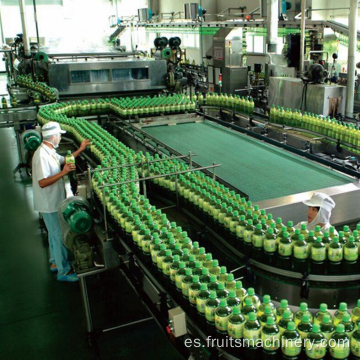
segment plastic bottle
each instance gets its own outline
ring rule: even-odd
[[[261,250],[263,247],[265,235],[264,231],[262,230],[262,226],[261,224],[257,224],[254,232],[252,235],[252,243],[253,247],[257,250]]]
[[[301,303],[300,304],[300,309],[296,312],[294,322],[295,320],[296,325],[297,325],[302,321],[303,315],[308,315],[311,322],[313,321],[313,317],[309,310],[308,311],[308,307],[307,303],[303,302]]]
[[[350,346],[352,355],[357,359],[359,359],[360,357],[360,324],[358,324],[357,329],[352,335],[350,342]]]
[[[331,242],[328,249],[328,258],[331,264],[334,265],[339,265],[341,262],[343,258],[343,248],[339,242],[339,238],[338,237],[334,237]]]
[[[314,263],[318,264],[322,264],[326,258],[326,250],[325,246],[322,242],[322,238],[321,237],[317,237],[316,242],[312,245],[311,252],[311,258]]]
[[[218,333],[223,334],[227,334],[228,330],[228,321],[232,313],[232,309],[228,306],[227,301],[226,299],[221,299],[219,308],[216,310],[215,315],[215,326]]]
[[[67,153],[65,160],[65,163],[68,164],[75,164],[76,162],[75,163],[75,158],[71,152],[71,150],[68,150]],[[76,169],[75,171],[69,172],[69,179],[71,178],[75,178],[76,174]]]
[[[351,317],[352,321],[354,321],[356,324],[360,318],[360,299],[358,299],[357,302],[357,306],[353,308],[353,309],[351,313]]]
[[[271,297],[268,295],[264,295],[263,297],[263,301],[259,307],[258,310],[257,315],[258,313],[258,317],[260,317],[264,314],[266,306],[270,306],[270,307],[275,314],[276,310],[275,306],[271,301]]]
[[[350,314],[347,313],[343,315],[343,318],[341,322],[339,323],[344,325],[345,333],[351,338],[352,335],[355,329],[355,324],[351,321],[351,317]]]
[[[270,305],[267,305],[265,308],[265,309],[261,316],[258,315],[258,318],[260,322],[262,327],[267,323],[267,318],[269,317],[273,318],[276,323],[276,317],[273,310]]]
[[[328,308],[327,304],[321,302],[319,311],[315,314],[314,321],[315,324],[320,324],[322,322],[324,315],[329,315],[331,320],[331,315],[329,311],[328,312]]]
[[[164,276],[169,278],[170,276],[170,266],[172,265],[174,258],[173,258],[171,250],[167,249],[165,253],[165,257],[162,263],[162,269]]]
[[[308,245],[304,238],[304,235],[300,234],[299,233],[299,238],[294,244],[293,250],[294,252],[294,258],[301,261],[306,260],[308,257]]]
[[[225,266],[221,266],[220,271],[220,275],[218,277],[218,281],[221,282],[226,282],[227,278],[227,268]]]
[[[275,355],[277,351],[280,347],[281,341],[280,342],[281,335],[280,331],[276,323],[272,317],[268,317],[266,323],[263,327],[261,333],[261,337],[263,344],[263,350],[264,352],[269,354],[270,355]]]
[[[255,230],[255,228],[253,225],[253,220],[249,219],[247,222],[247,225],[245,229],[244,230],[243,235],[244,243],[248,245],[248,246],[252,244],[252,236]]]
[[[329,349],[330,356],[334,359],[338,359],[340,360],[347,359],[350,354],[350,343],[348,335],[345,332],[344,325],[342,324],[338,324],[336,328],[336,332],[332,335],[331,340],[330,338],[331,345]]]
[[[278,247],[279,256],[286,259],[291,257],[293,249],[293,245],[288,232],[286,231],[284,232],[283,232],[279,242]]]
[[[236,291],[234,290],[230,290],[229,293],[228,300],[227,298],[228,305],[232,310],[235,307],[240,307],[241,305],[241,301],[236,296]]]
[[[183,277],[181,285],[183,297],[187,299],[189,298],[189,289],[192,283],[192,271],[190,268],[186,268],[185,272],[185,276]]]
[[[247,291],[247,296],[244,301],[249,298],[252,300],[252,304],[254,305],[257,310],[261,304],[260,301],[259,297],[255,294],[255,292],[254,288],[248,288]],[[244,304],[244,302],[243,301],[243,306]]]
[[[219,282],[218,287],[217,294],[217,298],[221,300],[222,299],[227,299],[229,295],[229,291],[225,288],[225,284],[223,282]]]
[[[207,284],[205,283],[201,283],[200,291],[197,296],[196,301],[196,305],[198,313],[200,316],[205,317],[205,309],[206,303],[210,297],[210,293],[208,290]]]
[[[327,315],[324,315],[321,323],[320,326],[321,331],[324,337],[327,341],[328,342],[335,331],[335,327],[332,322],[331,319],[330,315],[326,314]]]
[[[284,332],[285,332],[287,328],[287,324],[292,321],[293,315],[291,311],[289,310],[285,310],[281,319],[277,322],[279,326],[281,336]]]
[[[192,283],[190,287],[189,288],[189,301],[191,306],[195,308],[196,306],[196,300],[197,296],[201,289],[200,290],[201,286],[199,279],[199,276],[195,275],[192,278]]]
[[[312,330],[308,335],[306,343],[305,350],[306,356],[310,359],[322,359],[325,357],[327,350],[326,343],[325,339],[320,330],[320,326],[319,324],[315,324],[312,329]]]
[[[283,298],[280,302],[280,306],[277,308],[276,313],[277,323],[279,323],[279,322],[283,316],[283,315],[285,311],[288,311],[292,314],[291,319],[293,319],[293,315],[290,308],[288,304],[288,300],[284,299]]]
[[[231,290],[231,289],[235,290],[236,286],[236,281],[234,279],[234,275],[232,274],[228,274],[227,277],[227,279],[225,283],[225,287],[227,290]]]
[[[244,317],[241,313],[239,307],[234,307],[232,310],[232,315],[229,317],[228,322],[228,335],[233,338],[235,339],[239,339],[243,338],[243,334],[245,322],[245,318]]]
[[[261,327],[260,323],[257,319],[257,317],[256,313],[252,312],[249,315],[249,319],[245,322],[244,327],[244,333],[243,331],[244,340],[246,340],[245,346],[252,348],[256,347],[257,342],[261,339]]]
[[[342,320],[344,315],[347,314],[349,314],[350,315],[347,309],[347,303],[343,302],[342,301],[339,305],[339,309],[335,312],[333,320],[333,322],[335,326],[339,324]]]
[[[306,339],[308,335],[311,331],[313,326],[310,320],[310,316],[308,314],[304,314],[302,317],[302,319],[297,326],[297,329],[303,341]]]
[[[215,314],[220,305],[220,301],[216,296],[216,292],[214,291],[210,291],[210,295],[208,300],[206,301],[205,308],[205,317],[208,324],[215,326]]]
[[[184,277],[186,273],[185,268],[185,262],[180,261],[182,262],[179,263],[179,270],[176,272],[175,277],[175,282],[177,290],[181,292],[182,290],[182,283],[183,277]]]
[[[358,248],[357,244],[355,244],[353,236],[350,236],[348,242],[345,244],[344,249],[344,258],[347,263],[352,264],[356,263],[358,259]]]
[[[240,300],[242,304],[244,300],[247,295],[247,292],[245,288],[244,289],[241,281],[236,281],[236,295]]]
[[[276,253],[277,249],[277,245],[276,236],[274,233],[274,229],[270,228],[269,228],[266,233],[264,240],[264,250],[266,254],[273,255]]]
[[[216,275],[211,275],[210,278],[210,283],[208,284],[208,288],[210,291],[215,290],[213,291],[217,291],[218,287],[218,283]]]
[[[242,306],[242,313],[247,321],[249,318],[249,314],[252,313],[256,313],[256,307],[255,307],[251,298],[245,298],[245,302]]]
[[[302,348],[299,344],[301,340],[301,339],[300,335],[296,329],[296,326],[294,322],[289,322],[287,325],[287,330],[283,333],[281,350],[285,358],[294,360],[298,358],[301,352]]]
[[[170,267],[170,280],[174,283],[175,283],[175,279],[176,273],[179,269],[180,267],[180,257],[178,255],[174,255],[173,262]],[[156,259],[155,262],[152,262],[156,264]],[[185,264],[184,262],[184,266],[185,268]]]

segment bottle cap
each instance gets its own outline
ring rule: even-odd
[[[249,320],[251,321],[255,321],[257,318],[257,316],[255,312],[250,312],[249,315]]]
[[[236,289],[241,289],[242,287],[242,282],[240,281],[236,281]],[[360,308],[360,298],[358,301],[358,305]]]
[[[306,230],[307,228],[306,224],[301,224],[301,230]]]
[[[296,235],[300,235],[300,229],[296,229],[295,232]]]
[[[322,322],[326,324],[329,324],[331,322],[331,318],[329,314],[327,314],[323,316],[323,320]]]
[[[233,314],[235,315],[239,315],[240,313],[240,308],[237,306],[236,305],[233,309]]]
[[[303,321],[301,322],[309,322],[310,320],[310,315],[309,314],[305,314],[303,315],[301,320]]]
[[[220,269],[220,273],[223,274],[225,274],[227,272],[227,268],[224,266],[223,265]]]
[[[185,270],[186,277],[187,276],[192,275],[192,269],[188,268]]]
[[[227,305],[227,300],[225,299],[221,299],[220,302],[220,306],[222,307],[226,307]]]
[[[264,295],[263,297],[263,301],[265,304],[269,304],[271,300],[270,296],[268,295]]]
[[[235,290],[230,290],[229,293],[229,298],[235,298],[236,297],[236,293]]]
[[[287,325],[287,330],[292,331],[294,331],[296,328],[296,326],[294,322],[290,321]]]
[[[254,296],[255,295],[255,291],[254,288],[248,288],[247,292],[249,296]]]
[[[253,304],[253,300],[251,298],[247,297],[245,299],[245,305],[247,306],[251,306]]]
[[[293,227],[293,222],[292,221],[288,221],[287,223],[287,227]]]
[[[212,260],[212,254],[211,253],[207,253],[206,256],[206,261],[208,261]]]
[[[218,260],[212,260],[212,267],[217,267],[219,264]]]
[[[301,303],[300,304],[300,310],[303,311],[303,312],[308,310],[308,306],[307,303],[303,302]]]
[[[180,256],[179,255],[175,255],[173,260],[175,261],[173,262],[178,262],[180,260]]]
[[[347,309],[347,303],[343,302],[341,302],[339,306],[339,310],[342,311],[346,311]]]
[[[224,290],[225,289],[225,285],[224,282],[219,282],[218,285],[218,290]]]
[[[268,234],[272,235],[274,233],[274,229],[273,228],[269,228],[267,232],[268,232]]]
[[[207,284],[205,283],[201,283],[200,290],[203,291],[207,290],[208,288]]]
[[[192,281],[194,283],[198,283],[199,281],[199,276],[198,275],[194,275]]]
[[[284,299],[282,299],[280,303],[280,307],[283,308],[287,308],[288,306],[288,300]]]
[[[186,266],[185,262],[181,262],[179,263],[179,267],[180,269],[184,268],[184,270]]]
[[[212,290],[210,292],[210,299],[216,299],[216,291]]]
[[[268,318],[267,316],[267,325],[271,325],[270,326],[274,325],[275,321],[274,320],[270,315]]]
[[[202,271],[202,275],[208,275],[209,271],[209,269],[207,268],[203,268]]]
[[[227,281],[233,281],[234,279],[234,275],[232,274],[228,274],[227,277]]]
[[[349,313],[345,313],[343,316],[342,321],[347,323],[348,322],[349,322],[351,317]]]
[[[288,238],[289,236],[289,234],[286,230],[284,233],[283,231],[283,236],[284,238]]]
[[[171,256],[172,255],[172,251],[169,249],[170,250],[166,250],[165,255],[167,256]]]
[[[312,328],[312,332],[317,333],[321,332],[320,331],[320,325],[318,324],[314,324]]]
[[[349,232],[349,226],[347,225],[345,225],[343,229],[344,232]]]
[[[257,224],[256,227],[257,230],[261,230],[262,229],[262,225],[261,224]]]
[[[336,327],[336,333],[343,333],[345,329],[344,325],[342,324],[338,324]]]
[[[292,314],[290,310],[285,310],[283,314],[283,318],[286,319],[291,319],[291,316]]]
[[[322,312],[326,312],[328,308],[327,304],[323,303],[321,303],[320,306],[320,311]]]

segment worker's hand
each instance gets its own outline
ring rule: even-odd
[[[68,174],[68,173],[76,170],[76,167],[74,163],[66,163],[64,166],[62,171],[64,175]]]
[[[91,140],[87,139],[83,141],[82,142],[80,146],[80,150],[83,151],[91,144]]]

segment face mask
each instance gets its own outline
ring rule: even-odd
[[[50,139],[52,140],[47,140],[47,142],[51,143],[55,149],[59,147],[60,139],[60,135],[58,134],[59,135],[55,135]]]

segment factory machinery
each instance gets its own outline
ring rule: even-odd
[[[322,54],[314,53],[301,78],[295,78],[300,65],[275,65],[271,54],[246,54],[248,67],[243,65],[242,42],[220,23],[204,65],[189,64],[178,37],[156,37],[150,56],[139,50],[128,52],[123,48],[116,52],[69,54],[34,51],[31,55],[22,36],[16,40],[16,47],[6,54],[10,81],[11,108],[3,107],[1,127],[15,126],[19,150],[19,164],[14,173],[25,167],[31,176],[31,156],[41,141],[39,125],[56,120],[67,133],[65,146],[70,149],[86,138],[92,139],[92,145],[77,161],[77,174],[69,180],[75,196],[65,200],[58,210],[64,243],[73,252],[83,298],[89,338],[95,349],[98,332],[93,322],[92,305],[88,297],[87,278],[117,268],[132,287],[166,335],[185,358],[252,358],[259,355],[254,348],[240,349],[208,343],[209,336],[222,338],[224,331],[204,316],[204,309],[182,292],[182,276],[191,276],[171,255],[178,254],[188,267],[214,290],[218,283],[204,269],[209,269],[228,285],[243,302],[247,295],[257,302],[269,302],[278,307],[282,299],[286,299],[294,313],[298,311],[301,302],[305,302],[313,316],[319,309],[320,303],[327,303],[331,314],[345,301],[351,311],[357,304],[360,275],[358,255],[334,260],[326,250],[324,258],[315,260],[307,250],[301,259],[292,253],[286,255],[264,248],[264,235],[270,241],[291,236],[293,242],[301,239],[293,226],[306,218],[306,207],[302,204],[316,189],[329,195],[337,202],[331,221],[339,232],[341,246],[352,247],[351,234],[358,243],[360,186],[359,155],[360,138],[357,120],[353,116],[345,117],[345,86],[327,84],[335,75],[330,62],[318,63]],[[205,12],[189,5],[187,11],[196,26],[203,26]],[[322,42],[316,30],[310,37],[310,51],[316,51]],[[288,36],[287,41],[290,48],[299,45],[298,37]],[[335,234],[323,234],[324,246],[329,247]],[[142,26],[158,26],[146,15]],[[252,242],[245,235],[254,232],[261,240]],[[276,359],[280,356],[278,350],[265,354]],[[316,235],[310,235],[316,245]],[[119,27],[115,36],[122,35]]]

